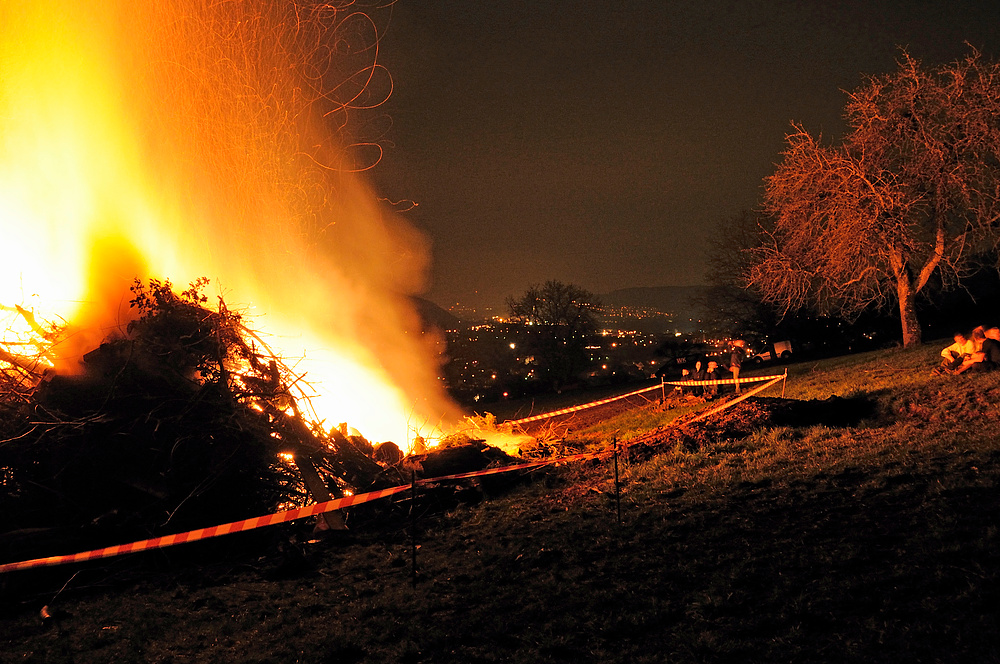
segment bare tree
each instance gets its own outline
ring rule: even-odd
[[[773,306],[762,301],[761,295],[755,288],[746,288],[743,283],[745,275],[751,266],[755,249],[761,246],[762,241],[771,225],[762,215],[744,209],[739,213],[721,221],[709,243],[706,279],[709,288],[694,301],[704,310],[703,321],[707,329],[713,330],[716,334],[743,338],[753,342],[764,341],[770,336],[779,322]]]
[[[557,387],[569,380],[585,366],[587,359],[585,348],[589,339],[597,330],[598,322],[592,310],[598,304],[592,293],[574,285],[551,280],[540,286],[536,285],[530,287],[517,299],[511,297],[506,300],[513,320],[531,327],[531,333],[528,338],[542,371]]]
[[[935,274],[945,287],[953,286],[971,271],[971,260],[979,251],[997,246],[1000,211],[1000,65],[983,61],[975,50],[963,60],[928,70],[904,51],[896,73],[872,78],[849,96],[845,111],[849,129],[840,145],[824,145],[798,125],[787,138],[789,146],[775,174],[767,179],[764,206],[776,223],[746,274],[746,281],[784,312],[803,307],[853,318],[869,307],[898,303],[904,346],[920,344],[921,332],[915,308],[916,297]]]

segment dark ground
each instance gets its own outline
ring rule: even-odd
[[[750,412],[749,435],[696,437],[687,446],[655,430],[622,461],[621,523],[610,461],[596,461],[536,471],[513,484],[506,480],[467,486],[458,502],[450,492],[427,492],[418,504],[418,577],[413,583],[407,503],[376,521],[355,520],[350,536],[313,543],[272,537],[264,554],[215,551],[172,551],[92,565],[79,573],[60,569],[32,587],[28,576],[12,581],[23,590],[0,622],[1,662],[1000,662],[1000,628],[997,605],[1000,582],[1000,436],[996,436],[999,380],[968,387],[976,415],[953,418],[909,400],[893,417],[841,427],[811,423],[761,428]],[[930,393],[967,387],[936,378],[924,388]],[[44,622],[38,614],[43,604],[63,617]]]
[[[622,527],[617,525],[606,482],[607,467],[591,467],[566,484],[566,478],[546,475],[514,504],[494,503],[423,520],[417,585],[411,586],[409,550],[404,532],[366,532],[350,542],[307,547],[301,566],[282,569],[264,563],[216,564],[107,589],[107,596],[72,592],[54,604],[71,613],[56,625],[44,626],[32,607],[2,621],[3,661],[319,662],[634,661],[999,662],[997,611],[998,452],[955,459],[943,454],[884,465],[886,476],[873,484],[870,472],[848,468],[813,478],[738,483],[718,493],[682,486],[642,502],[626,497]],[[963,481],[942,483],[957,472]],[[551,483],[544,499],[537,491]]]

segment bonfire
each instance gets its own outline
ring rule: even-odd
[[[0,230],[6,253],[0,268],[0,312],[7,316],[0,353],[0,532],[58,532],[60,543],[115,529],[114,541],[207,525],[400,482],[398,463],[419,442],[437,443],[462,416],[438,380],[438,356],[409,298],[425,288],[429,244],[360,178],[381,156],[376,111],[392,91],[392,80],[378,59],[379,25],[391,15],[391,4],[371,2],[204,3],[187,0],[76,5],[38,0],[5,7],[0,37],[4,76],[0,91]],[[247,305],[237,314],[221,300],[209,307],[201,274]],[[176,294],[164,275],[193,286]],[[342,420],[384,444],[375,447]],[[343,527],[332,515],[325,525]],[[18,548],[11,559],[33,552]]]
[[[136,282],[131,303],[137,315],[123,335],[112,336],[84,356],[80,375],[64,375],[46,368],[47,347],[59,343],[61,328],[41,325],[24,309],[18,314],[36,330],[34,351],[22,354],[9,342],[0,349],[3,391],[0,397],[0,480],[5,490],[0,496],[0,532],[57,529],[85,538],[89,531],[114,530],[144,536],[254,516],[287,506],[400,483],[399,471],[376,457],[398,462],[403,456],[390,441],[377,450],[365,439],[309,418],[306,386],[220,298],[216,309],[207,308],[201,280],[179,295],[168,282],[150,281],[148,285]]]

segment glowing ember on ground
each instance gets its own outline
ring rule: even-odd
[[[383,101],[392,84],[378,65],[375,23],[353,3],[267,3],[179,1],[65,4],[47,0],[0,0],[0,229],[6,256],[0,264],[0,302],[6,315],[6,349],[43,340],[16,305],[46,321],[69,323],[67,339],[53,348],[52,362],[62,371],[73,370],[83,354],[128,320],[129,285],[137,278],[169,279],[180,286],[206,275],[234,309],[243,301],[247,321],[318,393],[312,404],[328,427],[345,421],[372,440],[392,440],[404,448],[417,434],[430,439],[460,416],[436,380],[436,360],[408,298],[422,289],[428,257],[423,237],[384,209],[354,172],[376,161],[356,114]]]

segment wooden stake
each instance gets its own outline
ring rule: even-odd
[[[417,529],[416,482],[415,471],[411,471],[411,556],[412,574],[411,578],[413,586],[416,587],[417,581]]]
[[[616,436],[613,440],[614,450],[614,462],[615,484],[615,488],[616,504],[618,525],[621,527],[622,523],[620,497],[620,486],[617,439]]]

